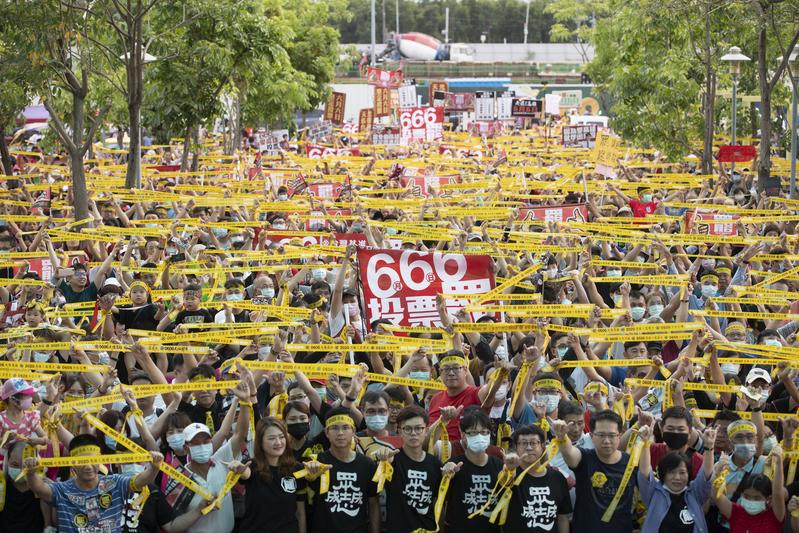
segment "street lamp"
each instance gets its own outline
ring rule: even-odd
[[[737,87],[741,64],[752,60],[742,53],[740,48],[736,46],[731,46],[727,54],[721,57],[720,60],[728,62],[730,67],[730,72],[733,80],[732,95],[732,113],[731,144],[736,146],[736,131],[737,109]],[[731,164],[731,176],[734,171],[735,165],[734,160]]]
[[[799,97],[797,94],[797,85],[799,85],[799,45],[796,45],[789,57],[789,63],[792,81],[792,103],[791,126],[791,154],[790,167],[791,171],[790,178],[790,198],[794,198],[796,191],[796,173],[798,132],[799,128],[797,122],[797,100]]]

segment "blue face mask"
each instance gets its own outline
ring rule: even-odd
[[[467,448],[474,453],[481,453],[485,451],[490,444],[490,435],[477,435],[466,437]]]
[[[112,450],[116,450],[117,445],[117,441],[111,437],[105,434],[104,439],[105,443],[108,448]]]
[[[415,372],[410,372],[409,374],[409,378],[412,379],[425,380],[429,380],[430,378],[430,372],[428,371],[419,371]]]
[[[642,197],[643,202],[647,203],[652,202],[653,198],[653,195],[651,194],[643,194]]]
[[[207,463],[210,459],[213,452],[213,448],[211,442],[206,444],[191,446],[189,448],[191,460],[198,463],[203,464]]]
[[[182,452],[184,447],[185,441],[185,436],[181,433],[176,433],[167,436],[166,439],[169,446],[175,451]]]
[[[606,276],[609,277],[620,277],[622,274],[621,270],[607,270],[606,272]]]
[[[634,321],[638,321],[641,320],[644,316],[646,311],[644,307],[631,307],[631,316]]]
[[[750,515],[756,515],[760,513],[765,511],[766,507],[766,501],[758,501],[750,500],[742,496],[738,502],[745,511]]]
[[[564,358],[568,350],[568,346],[560,346],[556,348],[557,355],[560,359]]]
[[[213,233],[217,238],[222,238],[226,237],[228,233],[228,229],[226,228],[221,228],[215,227],[211,229]]]
[[[716,296],[718,290],[716,285],[701,285],[701,293],[703,297],[708,298]]]
[[[368,415],[364,417],[367,428],[373,431],[379,431],[383,430],[386,426],[388,422],[388,415]]]
[[[272,287],[265,287],[260,290],[262,296],[269,298],[273,298],[275,295],[275,289]]]

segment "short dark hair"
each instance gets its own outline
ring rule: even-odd
[[[545,444],[547,440],[546,434],[540,426],[536,425],[527,425],[523,426],[518,426],[511,436],[511,444],[514,449],[517,447],[519,438],[526,435],[533,435],[538,436],[542,444]]]
[[[72,451],[82,446],[91,445],[100,447],[100,440],[94,435],[85,433],[74,436],[69,445],[69,450]]]
[[[187,284],[183,289],[182,292],[191,291],[202,291],[202,286],[198,284],[193,283],[189,283],[191,284]]]
[[[362,405],[365,405],[367,403],[375,404],[382,400],[388,405],[390,401],[390,397],[382,390],[367,390],[364,394],[362,400]]]
[[[726,421],[731,422],[742,419],[739,415],[733,411],[727,410],[725,409],[720,411],[714,416],[713,420],[713,424],[720,421]]]
[[[768,497],[772,495],[772,482],[765,474],[751,474],[747,479],[742,482],[743,486],[742,492],[751,488],[761,493],[764,497]]]
[[[624,423],[620,415],[612,410],[605,409],[591,416],[589,424],[590,431],[594,432],[597,422],[602,421],[608,421],[616,423],[619,431],[622,432]]]
[[[234,278],[227,280],[224,285],[224,289],[229,289],[244,288],[245,286],[244,282],[240,279]]]
[[[492,423],[490,418],[478,405],[472,405],[465,409],[461,417],[459,427],[462,432],[475,427],[479,425],[486,428],[492,428]]]
[[[422,418],[426,426],[429,421],[429,417],[426,411],[418,405],[414,404],[413,405],[407,406],[400,410],[396,418],[397,427],[407,420],[418,417]]]
[[[188,372],[188,380],[190,381],[194,378],[199,376],[216,380],[216,374],[214,370],[211,366],[204,364],[200,364],[193,368]]]
[[[625,352],[628,348],[630,348],[642,344],[646,345],[647,344],[643,341],[630,341],[628,342],[624,342],[623,344],[623,348]]]
[[[661,418],[664,424],[667,418],[681,419],[685,420],[690,428],[692,425],[692,416],[689,410],[682,406],[674,405],[663,411]]]
[[[581,416],[584,414],[585,410],[581,404],[577,402],[569,400],[561,400],[559,403],[557,413],[558,411],[558,419],[564,420],[566,416],[571,415],[577,415]]]
[[[657,469],[658,478],[662,481],[664,480],[667,473],[677,468],[682,464],[684,464],[690,477],[692,473],[692,467],[691,460],[684,454],[678,451],[672,451],[665,454],[658,464]]]

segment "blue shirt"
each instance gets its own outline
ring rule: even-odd
[[[121,530],[123,523],[123,514],[125,502],[132,491],[131,484],[135,476],[114,474],[105,476],[100,476],[98,485],[90,490],[83,490],[78,487],[74,478],[64,482],[56,482],[51,485],[53,497],[52,505],[58,512],[58,528],[60,533],[115,533]]]
[[[640,533],[659,533],[662,521],[669,511],[671,504],[671,499],[670,495],[659,481],[654,478],[652,472],[645,476],[638,472],[638,483],[640,496],[647,509],[646,519]],[[705,519],[703,505],[709,498],[711,487],[711,479],[705,477],[704,471],[700,471],[694,480],[690,482],[684,494],[685,505],[694,519],[693,533],[707,533],[708,529]]]

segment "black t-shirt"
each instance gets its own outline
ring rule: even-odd
[[[44,520],[40,505],[40,501],[31,490],[23,492],[19,491],[14,484],[13,480],[5,474],[0,473],[0,475],[5,475],[5,483],[6,487],[5,504],[3,511],[0,511],[0,532],[38,532],[44,529]]]
[[[566,478],[557,470],[548,468],[546,474],[540,478],[527,474],[518,487],[514,488],[503,533],[514,533],[525,532],[548,533],[557,530],[556,522],[558,515],[565,515],[573,512]],[[517,469],[516,476],[520,474],[522,469]]]
[[[217,310],[213,309],[202,308],[192,311],[183,310],[179,312],[175,319],[166,329],[168,331],[174,330],[176,326],[182,324],[209,323],[213,323]]]
[[[282,476],[277,467],[269,467],[271,474],[271,481],[264,481],[256,471],[256,465],[252,464],[251,469],[252,473],[249,479],[242,482],[246,489],[245,496],[245,506],[246,512],[239,525],[238,533],[297,533],[299,529],[296,515],[297,501],[304,501],[304,495],[306,488],[305,479],[297,479],[292,475]],[[297,462],[293,471],[302,470],[303,466]]]
[[[477,466],[464,455],[449,459],[455,463],[462,462],[463,464],[459,471],[455,474],[450,482],[447,499],[446,523],[449,531],[461,533],[496,533],[500,532],[500,526],[489,523],[491,507],[481,515],[469,520],[469,515],[483,507],[488,500],[497,479],[498,474],[503,468],[503,462],[499,459],[489,455],[487,462],[484,466]]]
[[[136,516],[140,508],[137,504],[140,493],[132,492],[125,503],[123,514],[124,518],[123,533],[159,533],[163,525],[172,521],[175,517],[174,511],[156,485],[152,484],[149,487],[150,493],[140,514]]]
[[[660,525],[659,533],[693,533],[694,529],[694,518],[688,509],[684,498],[685,492],[677,495],[670,494],[671,500],[671,504],[667,513]]]
[[[432,531],[436,529],[434,510],[436,497],[441,479],[441,463],[435,456],[425,453],[424,459],[418,462],[410,458],[401,450],[393,459],[393,476],[391,481],[386,484],[387,499],[386,505],[388,519],[385,524],[386,532],[391,533],[409,533],[419,528]]]
[[[196,405],[183,401],[179,403],[178,411],[186,413],[193,422],[200,423],[208,425],[212,432],[216,432],[219,429],[225,413],[223,411],[221,398],[218,394],[213,404],[208,408],[203,407],[198,404]],[[212,424],[209,424],[209,416]]]
[[[632,506],[636,475],[634,470],[615,511],[609,522],[604,522],[600,519],[618,491],[625,468],[630,458],[629,454],[622,452],[620,460],[614,464],[607,464],[599,460],[596,451],[580,448],[582,459],[574,470],[576,482],[576,499],[574,508],[580,510],[573,516],[573,531],[591,531],[591,533],[630,533],[633,528]]]
[[[155,331],[159,321],[155,319],[158,310],[154,304],[148,304],[140,307],[138,306],[121,307],[117,309],[120,311],[113,316],[116,322],[123,325],[128,329],[139,329],[151,331]]]
[[[313,508],[313,516],[310,529],[310,533],[369,533],[369,498],[377,496],[376,485],[372,480],[376,470],[376,463],[364,455],[356,452],[354,460],[348,463],[340,462],[328,450],[318,455],[318,461],[333,466],[329,472],[329,490],[324,494],[319,494],[321,477],[308,484],[314,495]]]

